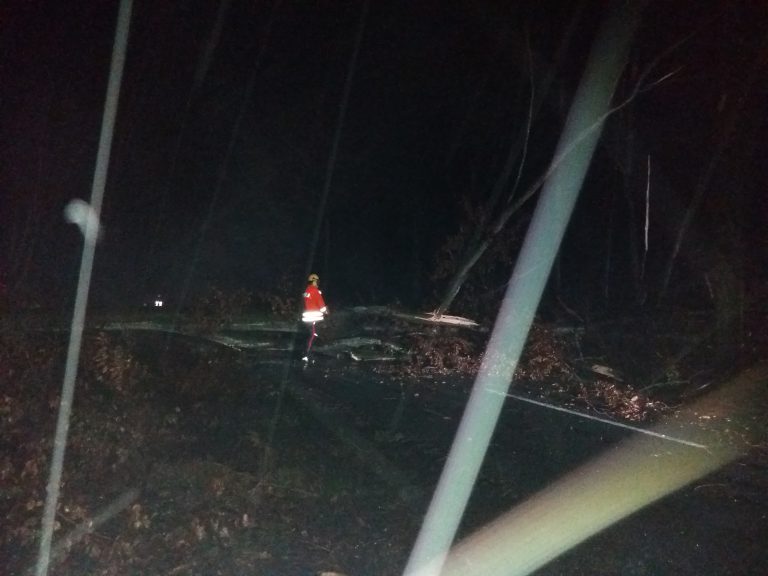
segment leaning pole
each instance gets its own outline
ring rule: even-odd
[[[109,76],[90,202],[74,201],[67,207],[67,218],[80,227],[84,237],[84,242],[63,382],[44,508],[38,557],[35,572],[35,576],[46,576],[49,570],[54,524],[58,502],[68,433],[88,297],[99,227],[99,221],[106,182],[119,97],[126,54],[132,10],[132,0],[120,0]]]
[[[599,29],[552,161],[553,169],[544,186],[504,298],[479,372],[445,466],[404,572],[404,576],[438,576],[441,572],[484,458],[536,311],[610,108],[611,99],[624,67],[629,48],[646,1],[623,0],[615,3]]]

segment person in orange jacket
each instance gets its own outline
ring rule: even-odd
[[[313,273],[308,276],[308,284],[303,295],[304,303],[304,311],[302,315],[302,321],[306,323],[311,323],[311,331],[305,355],[302,359],[305,361],[309,361],[309,354],[314,340],[317,336],[316,329],[316,323],[322,321],[328,313],[327,307],[325,303],[321,292],[318,286],[319,276]]]

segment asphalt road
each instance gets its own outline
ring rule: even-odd
[[[744,459],[731,464],[624,519],[538,571],[542,575],[568,574],[677,575],[768,574],[768,553],[763,543],[768,541],[768,500],[761,488],[765,470]],[[398,497],[411,500],[415,514],[424,514],[441,471],[468,397],[469,382],[449,378],[426,381],[402,380],[378,374],[368,364],[347,366],[321,360],[313,366],[294,365],[288,372],[290,395],[308,408],[339,441],[350,447],[350,457],[362,458],[374,473],[388,478]],[[460,529],[465,536],[605,451],[618,450],[622,440],[638,435],[630,430],[510,399],[506,402]],[[667,440],[655,439],[648,449],[662,455],[670,446]],[[605,506],[611,506],[612,495],[606,494]],[[633,491],[631,480],[622,489]]]

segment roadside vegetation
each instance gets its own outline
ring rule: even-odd
[[[184,318],[177,333],[92,328],[86,332],[56,527],[53,574],[233,574],[249,570],[259,574],[292,574],[333,569],[351,574],[394,574],[402,567],[421,520],[414,512],[427,505],[428,485],[406,497],[393,497],[391,483],[371,476],[366,464],[349,456],[333,442],[329,428],[345,429],[342,423],[329,422],[313,404],[313,398],[283,393],[279,371],[253,370],[253,351],[215,342],[215,335],[230,330],[249,314],[268,318],[258,339],[286,344],[286,337],[270,330],[270,321],[283,326],[294,304],[262,297],[262,309],[243,293],[226,296],[217,290]],[[609,420],[643,426],[674,414],[681,405],[716,388],[730,377],[759,360],[766,348],[759,315],[750,316],[745,331],[749,335],[736,362],[724,366],[715,352],[716,339],[708,339],[704,315],[681,312],[648,318],[580,325],[537,322],[530,335],[511,391],[530,399]],[[0,336],[0,424],[1,451],[0,552],[7,573],[20,573],[34,561],[66,348],[66,332],[6,330]],[[362,370],[415,390],[440,395],[449,382],[467,391],[482,358],[489,326],[469,328],[434,325],[402,310],[379,308],[336,311],[324,327],[316,356],[326,371]],[[768,466],[765,424],[768,420],[768,407],[757,401],[747,422],[728,424],[729,435],[744,445],[745,465],[756,474]],[[407,456],[410,447],[396,429],[375,429],[363,449]],[[753,481],[731,487],[739,498],[758,489]],[[703,427],[728,418],[725,412],[700,415]],[[495,481],[513,492],[513,479],[498,475]]]

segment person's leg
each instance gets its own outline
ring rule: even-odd
[[[304,359],[308,361],[309,354],[314,340],[317,336],[317,334],[315,328],[315,323],[313,322],[311,327],[311,331]]]

